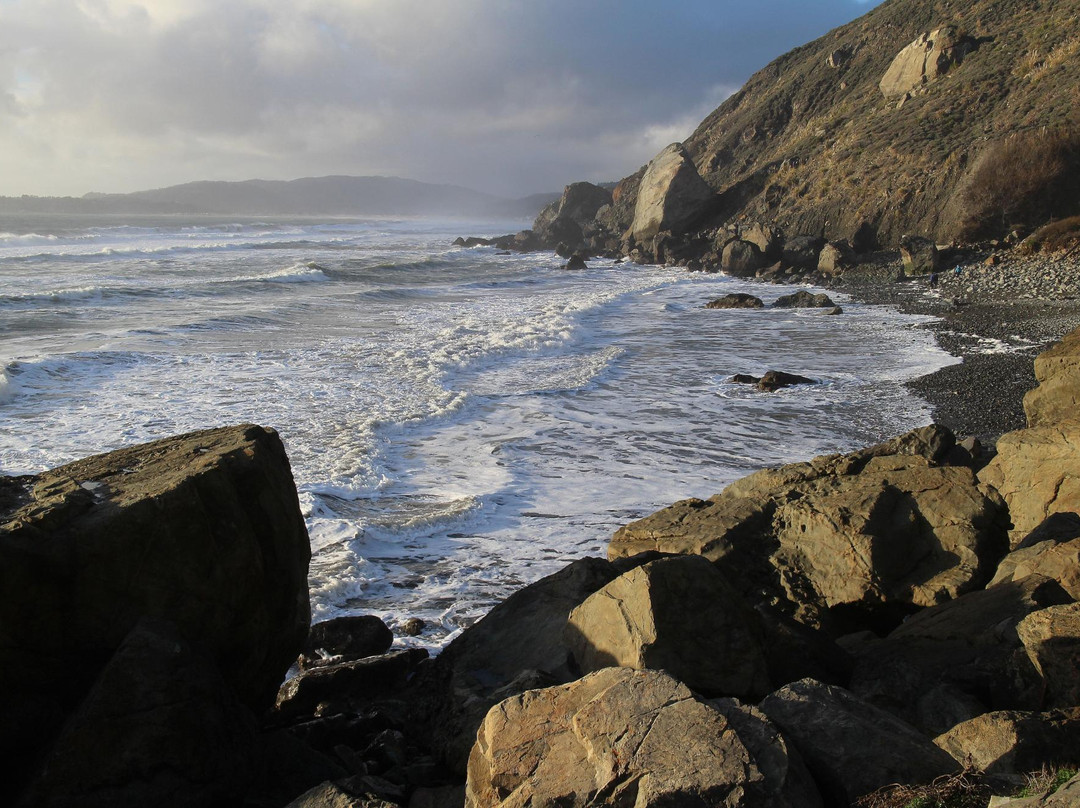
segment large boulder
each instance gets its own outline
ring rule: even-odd
[[[723,309],[742,308],[759,309],[764,307],[763,301],[759,298],[753,295],[742,293],[729,293],[723,297],[710,301],[704,305],[706,309]]]
[[[904,236],[900,243],[900,252],[905,275],[909,276],[915,276],[927,274],[937,271],[940,265],[940,259],[936,244],[930,239],[914,236]]]
[[[985,590],[975,591],[913,615],[884,640],[856,650],[857,659],[850,686],[854,693],[932,734],[944,733],[959,719],[963,721],[990,710],[1038,710],[1044,705],[1045,680],[1030,659],[1017,627],[1030,614],[1072,601],[1057,582],[1035,574],[1018,581],[1000,584]],[[944,713],[938,707],[941,693],[949,694],[949,701],[961,710]]]
[[[879,89],[887,99],[903,96],[914,91],[944,75],[954,66],[960,63],[965,56],[977,47],[977,42],[972,38],[962,34],[953,26],[946,26],[923,34],[902,49],[893,60],[879,82]]]
[[[918,784],[929,783],[939,776],[958,771],[960,767],[952,757],[911,726],[842,689],[811,680],[802,680],[783,687],[762,701],[760,708],[798,750],[830,805],[849,805],[860,797],[892,783]]]
[[[741,240],[754,244],[765,258],[772,260],[780,259],[783,249],[784,241],[784,233],[778,228],[770,225],[755,223],[741,232]]]
[[[991,585],[1011,581],[1020,580],[1034,574],[1042,575],[1057,581],[1072,598],[1080,599],[1080,538],[1060,542],[1048,540],[1014,550],[1001,561]]]
[[[1024,407],[1029,427],[1053,426],[1066,422],[1076,421],[1080,416],[1080,329],[1066,335],[1061,341],[1037,356],[1034,362],[1035,376],[1039,383],[1037,387],[1024,396]]]
[[[711,696],[733,696],[757,699],[769,691],[757,615],[708,559],[698,556],[677,556],[657,560],[627,572],[589,597],[570,613],[565,635],[572,654],[582,673],[613,666],[667,671],[698,693]]]
[[[373,615],[347,615],[320,622],[312,625],[299,661],[301,668],[315,667],[329,660],[337,662],[360,659],[385,653],[392,645],[394,635],[381,619]]]
[[[700,176],[692,160],[680,144],[676,143],[667,147],[650,162],[640,183],[630,235],[639,243],[649,243],[660,231],[682,232],[707,213],[714,198],[714,192]]]
[[[1017,635],[1023,643],[1029,658],[1042,677],[1045,687],[1044,707],[1080,707],[1080,625],[1080,602],[1054,606],[1027,615],[1016,627]]]
[[[613,668],[599,671],[569,685],[528,692],[499,703],[486,715],[469,759],[466,799],[468,808],[533,805],[592,806],[686,806],[723,805],[732,808],[793,808],[818,804],[813,794],[797,794],[791,800],[780,778],[788,769],[773,757],[786,754],[779,742],[764,743],[760,731],[751,743],[744,743],[734,725],[721,710],[694,697],[689,689],[664,673]],[[766,748],[771,760],[760,767],[749,747]]]
[[[822,249],[819,255],[817,268],[818,272],[832,276],[841,275],[843,271],[856,263],[855,251],[845,242],[828,242]]]
[[[32,477],[0,478],[0,711],[0,753],[10,763],[33,758],[77,708],[102,669],[143,617],[172,623],[181,638],[210,660],[237,698],[257,713],[272,705],[278,686],[302,647],[310,622],[307,576],[310,546],[287,457],[275,431],[247,425],[193,433],[86,459]]]
[[[497,702],[528,689],[571,681],[576,675],[564,635],[568,614],[588,597],[624,573],[656,557],[644,555],[637,558],[610,562],[594,558],[584,558],[512,594],[448,645],[416,684],[430,705],[426,710],[435,744],[452,769],[463,772],[478,728],[488,710]]]
[[[806,270],[813,270],[817,267],[821,250],[824,244],[824,240],[816,236],[796,236],[786,240],[783,245],[781,253],[783,263],[788,266],[795,267]]]
[[[754,277],[756,273],[764,264],[764,259],[760,250],[756,245],[748,241],[738,240],[733,240],[724,247],[721,257],[721,270],[727,274],[736,277]]]
[[[566,186],[558,205],[556,218],[568,218],[584,228],[587,224],[593,220],[600,208],[612,202],[612,194],[610,190],[588,182],[577,182]]]
[[[935,744],[945,750],[966,769],[994,775],[1029,773],[1048,765],[1071,764],[1080,759],[1080,708],[1042,713],[1018,711],[997,711],[984,714],[962,723],[934,739]]]
[[[224,683],[213,662],[191,647],[170,623],[147,619],[133,629],[101,673],[83,704],[67,723],[20,805],[80,808],[127,808],[230,804],[243,802],[249,780],[254,774],[255,719]]]
[[[776,308],[833,308],[836,303],[825,293],[814,293],[804,290],[800,290],[794,293],[778,297],[772,305]]]
[[[915,607],[934,605],[986,584],[1006,549],[1007,518],[1000,498],[979,486],[970,467],[952,464],[953,435],[942,427],[927,427],[886,443],[848,455],[835,455],[757,472],[730,485],[708,501],[686,500],[620,529],[611,540],[608,557],[615,558],[645,550],[706,555],[749,597],[789,605],[800,620],[814,626],[837,622],[837,629],[889,628]]]
[[[1011,536],[1014,547],[1051,515],[1080,513],[1080,412],[1076,408],[1080,360],[1080,328],[1066,336],[1061,342],[1039,355],[1035,360],[1036,374],[1041,383],[1024,398],[1029,427],[1002,435],[997,442],[997,454],[980,474],[980,479],[998,490],[1008,505],[1013,525]]]

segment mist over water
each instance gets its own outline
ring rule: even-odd
[[[510,233],[522,224],[406,221],[211,221],[199,219],[87,220],[43,217],[0,225],[0,305],[0,473],[31,473],[98,452],[196,429],[251,421],[278,429],[289,453],[312,540],[311,593],[315,620],[351,611],[378,614],[392,625],[416,615],[429,623],[418,643],[438,647],[512,591],[583,555],[602,555],[616,527],[688,495],[706,497],[753,469],[874,442],[929,421],[928,410],[905,390],[902,381],[952,362],[913,317],[847,302],[839,318],[805,310],[717,311],[701,308],[707,300],[734,291],[754,292],[768,303],[791,289],[678,270],[593,261],[585,272],[566,272],[550,254],[506,255],[491,248],[463,249],[450,246],[455,235]],[[764,395],[726,380],[734,373],[762,373],[769,368],[801,373],[822,383]]]

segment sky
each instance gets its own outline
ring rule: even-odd
[[[199,180],[289,179],[332,174],[403,176],[428,182],[453,183],[512,198],[558,189],[576,180],[613,181],[632,173],[667,144],[687,138],[699,122],[761,67],[777,56],[863,14],[880,0],[278,0],[0,0],[0,195],[81,195],[87,192],[128,192]]]

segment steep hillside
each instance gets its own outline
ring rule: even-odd
[[[963,235],[965,220],[970,219],[973,194],[964,192],[979,162],[1009,136],[1027,132],[1022,153],[1033,145],[1035,169],[1046,168],[1040,140],[1065,137],[1076,159],[1080,109],[1080,0],[888,0],[861,18],[773,61],[703,122],[683,146],[704,179],[719,196],[706,225],[758,220],[776,223],[790,233],[822,233],[831,239],[849,238],[867,221],[883,244],[895,244],[902,234],[926,235],[942,240]],[[930,53],[935,78],[906,92],[887,95],[879,84],[900,52],[919,37],[935,31],[955,49],[942,56]],[[642,172],[626,179],[609,216],[609,226],[627,227]],[[1073,208],[1080,206],[1075,171],[1068,190]],[[1016,173],[1024,168],[1012,160]]]

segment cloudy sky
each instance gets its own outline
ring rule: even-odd
[[[283,179],[330,174],[378,174],[454,183],[512,197],[556,189],[576,179],[613,180],[632,172],[670,141],[685,139],[703,117],[770,59],[863,13],[880,0],[332,0],[0,0],[0,195],[80,195],[89,191],[123,192],[201,179]]]

